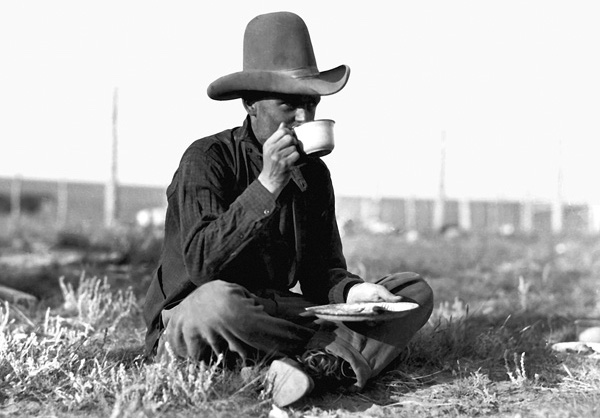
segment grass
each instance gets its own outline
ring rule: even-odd
[[[53,279],[46,273],[41,280],[50,280],[59,296],[53,302],[27,306],[7,304],[0,305],[0,416],[121,417],[187,416],[240,417],[284,416],[293,417],[344,417],[519,416],[554,417],[598,416],[600,412],[600,358],[594,355],[560,354],[550,349],[553,342],[574,340],[574,318],[600,316],[600,244],[592,237],[511,237],[474,236],[451,239],[428,237],[410,243],[400,236],[360,236],[345,237],[345,248],[350,267],[370,280],[392,271],[416,271],[426,276],[436,295],[436,307],[430,321],[382,376],[370,382],[363,393],[351,395],[335,393],[308,398],[304,403],[281,411],[273,408],[262,386],[265,366],[232,370],[222,367],[220,361],[209,364],[184,361],[170,357],[159,363],[147,363],[141,354],[144,331],[141,315],[145,278],[140,277],[135,269],[128,280],[115,280],[110,269],[97,266],[74,279],[55,267]],[[121,248],[140,248],[126,241],[143,242],[138,235],[116,239]],[[138,250],[127,264],[138,264],[151,258]],[[156,245],[148,244],[149,251],[156,251]]]

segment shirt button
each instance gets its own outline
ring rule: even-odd
[[[266,209],[262,212],[266,215],[269,215],[271,211],[268,209]]]

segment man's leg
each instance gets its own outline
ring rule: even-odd
[[[384,286],[394,294],[403,296],[405,300],[417,302],[421,306],[400,318],[371,324],[356,322],[334,323],[328,322],[323,324],[320,329],[309,342],[308,349],[324,350],[349,362],[357,377],[356,387],[363,388],[368,379],[377,375],[398,356],[418,330],[426,323],[430,316],[433,308],[433,295],[430,287],[420,276],[414,273],[399,273],[384,277],[378,283]]]
[[[273,299],[258,297],[237,284],[221,281],[213,281],[199,287],[176,306],[163,312],[162,317],[165,328],[159,340],[158,356],[163,355],[167,341],[177,356],[185,358],[206,359],[213,353],[217,354],[230,351],[245,359],[258,354],[279,356],[284,355],[293,356],[301,353],[315,331],[310,328],[310,324],[299,321],[295,323],[289,320],[293,315],[282,312],[282,318],[274,316],[281,310]],[[291,304],[293,310],[299,311],[310,304],[298,296]]]

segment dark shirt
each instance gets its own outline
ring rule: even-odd
[[[335,201],[329,170],[320,158],[304,157],[301,164],[293,169],[291,180],[277,199],[256,179],[262,168],[262,147],[253,135],[248,117],[242,127],[231,129],[193,142],[185,152],[167,192],[168,207],[166,215],[164,245],[159,266],[147,293],[144,314],[147,325],[146,347],[149,353],[153,351],[162,327],[161,311],[176,305],[197,287],[212,280],[222,280],[240,284],[252,292],[261,289],[289,289],[299,282],[303,296],[317,304],[342,303],[348,287],[363,280],[348,272],[335,217]]]

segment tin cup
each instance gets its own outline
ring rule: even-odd
[[[320,119],[304,123],[294,128],[295,135],[302,145],[302,149],[305,154],[320,157],[331,153],[334,148],[334,132],[333,128],[336,121],[329,119]]]

